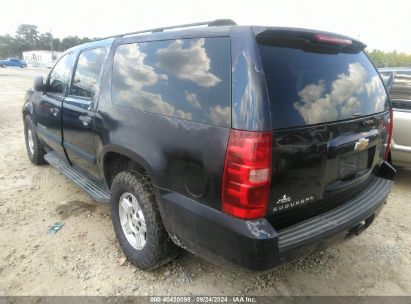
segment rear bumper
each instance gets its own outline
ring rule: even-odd
[[[231,262],[251,270],[260,271],[272,268],[280,264],[294,260],[317,250],[328,246],[332,243],[342,240],[353,234],[357,234],[369,226],[384,204],[391,190],[392,181],[377,176],[372,184],[359,195],[341,206],[330,211],[309,219],[280,231],[276,231],[266,219],[262,219],[246,221],[235,218],[205,206],[178,194],[157,190],[160,197],[160,209],[164,224],[170,236],[175,243],[197,255],[217,263]]]
[[[370,225],[385,203],[391,190],[392,181],[380,178],[376,178],[374,183],[358,196],[341,206],[330,211],[287,228],[279,232],[279,243],[280,261],[283,262],[291,261],[303,255],[326,247],[335,242],[344,240],[346,238],[359,233]]]

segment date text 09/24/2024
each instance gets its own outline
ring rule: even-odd
[[[158,296],[158,297],[154,296],[149,298],[150,303],[256,303],[256,297],[242,296],[197,296],[193,297],[187,296],[166,296],[162,297]]]

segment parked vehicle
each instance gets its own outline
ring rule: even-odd
[[[27,96],[23,109],[26,144],[29,158],[35,164],[50,163],[97,200],[109,203],[115,233],[128,259],[142,269],[153,269],[172,259],[181,247],[207,259],[234,263],[253,270],[264,270],[295,259],[335,242],[360,233],[371,224],[387,199],[396,171],[386,162],[391,134],[390,105],[380,76],[363,51],[365,45],[357,40],[334,34],[303,29],[239,26],[229,20],[217,20],[211,22],[192,24],[168,31],[164,28],[125,34],[78,46],[66,51],[51,71],[45,82],[40,76]]]
[[[8,67],[6,66],[17,67],[23,68],[27,67],[27,65],[25,61],[14,58],[7,58],[9,59],[1,60],[0,61],[0,67]]]
[[[411,68],[394,68],[383,68],[379,69],[380,73],[389,93],[393,110],[394,123],[393,136],[391,143],[390,161],[397,166],[411,166],[411,137],[409,132],[411,131]]]

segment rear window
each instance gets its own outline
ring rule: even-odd
[[[273,128],[285,128],[329,122],[348,119],[360,116],[364,116],[383,111],[389,108],[386,92],[377,72],[363,52],[357,53],[334,53],[307,51],[297,48],[291,48],[260,44],[259,47],[265,74],[271,106]]]

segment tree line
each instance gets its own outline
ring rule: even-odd
[[[89,38],[85,37],[81,38],[77,36],[68,36],[62,39],[53,37],[50,32],[40,33],[36,25],[26,24],[20,24],[17,29],[15,35],[0,35],[0,59],[2,58],[13,57],[22,58],[22,52],[34,50],[43,50],[64,51],[74,46],[95,40],[99,38]],[[403,53],[395,51],[389,52],[374,49],[374,50],[366,52],[376,67],[396,67],[400,66],[405,67],[411,67],[411,54]]]
[[[409,54],[401,52],[394,51],[390,52],[386,52],[379,50],[375,49],[371,51],[367,51],[367,53],[370,58],[376,67],[380,68],[381,67],[411,67],[411,54]]]
[[[22,24],[18,26],[15,35],[5,34],[7,35],[0,35],[0,59],[10,57],[22,58],[22,51],[43,50],[64,51],[74,46],[92,41],[99,38],[89,38],[85,37],[81,38],[77,36],[68,36],[61,39],[53,37],[50,32],[40,33],[36,25]]]

